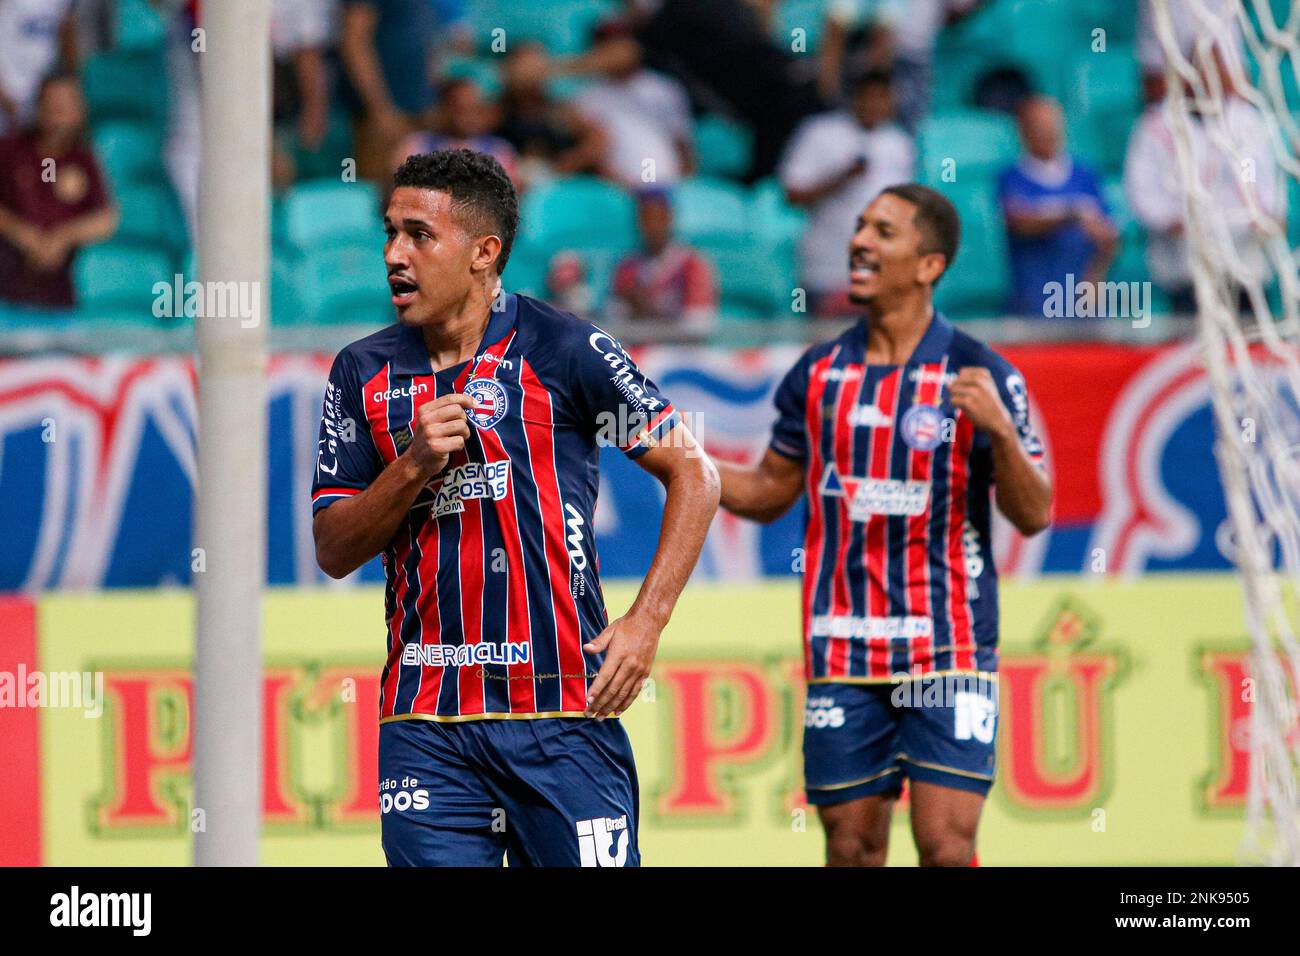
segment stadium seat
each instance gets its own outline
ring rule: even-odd
[[[155,294],[152,287],[158,282],[171,282],[175,272],[172,257],[162,249],[113,241],[86,247],[79,251],[74,261],[73,272],[79,307],[92,318],[104,313],[138,314],[141,321],[153,321],[152,311]]]
[[[1129,134],[1141,110],[1140,82],[1133,47],[1114,47],[1107,54],[1081,53],[1073,58],[1070,70],[1073,80],[1065,105],[1071,150],[1106,173],[1118,172],[1122,167]]]
[[[151,52],[161,50],[166,40],[166,27],[150,0],[118,0],[116,11],[115,36],[115,49],[126,52]]]
[[[1014,121],[1004,114],[980,110],[958,110],[929,116],[922,122],[918,137],[919,168],[922,181],[937,187],[944,185],[945,162],[951,159],[955,164],[952,168],[958,181],[993,176],[1015,161],[1020,150]]]
[[[83,81],[89,113],[97,123],[111,119],[133,119],[160,125],[165,121],[167,106],[167,89],[165,65],[161,56],[129,53],[108,53],[91,57],[86,61],[83,72]]]
[[[271,283],[270,296],[271,322],[273,326],[288,326],[314,324],[316,320],[313,304],[303,295],[299,285],[298,277],[302,269],[302,263],[297,257],[284,254],[277,250],[272,255],[270,279]]]
[[[525,193],[521,205],[521,229],[530,243],[551,247],[631,249],[636,243],[635,206],[631,196],[617,186],[591,177],[579,176],[556,180],[535,186]]]
[[[165,180],[150,183],[128,182],[117,188],[115,194],[120,212],[120,222],[115,238],[164,247],[175,252],[183,251],[189,240],[184,216],[173,190]]]
[[[955,183],[933,183],[954,203],[961,217],[962,235],[956,260],[935,288],[939,307],[958,317],[984,316],[1001,314],[1007,305],[1008,272],[1005,229],[992,182],[961,180]]]
[[[617,12],[618,4],[609,0],[549,0],[545,5],[532,0],[477,0],[469,9],[476,43],[483,52],[492,52],[492,44],[500,36],[508,45],[522,41],[537,41],[543,43],[551,53],[559,55],[576,54],[587,48],[593,27],[601,20]],[[496,29],[504,31],[504,36],[494,33]]]
[[[788,203],[785,198],[783,187],[775,178],[767,178],[755,184],[751,193],[749,215],[749,230],[756,239],[771,245],[796,245],[806,229],[808,217],[803,210]]]
[[[733,241],[747,242],[748,211],[749,201],[746,189],[733,182],[707,177],[697,177],[679,182],[672,190],[675,234],[686,242],[705,245]]]
[[[790,310],[791,293],[795,285],[793,257],[762,246],[751,245],[712,249],[708,253],[715,267],[719,285],[722,314],[731,317],[742,315],[769,319],[788,314]]]
[[[774,43],[784,49],[792,52],[815,53],[818,48],[826,19],[826,10],[829,5],[828,0],[785,0],[776,6],[776,14],[773,20],[772,38]],[[802,36],[805,44],[803,51],[794,51],[793,45],[798,36]],[[796,34],[795,30],[803,30],[803,34]]]
[[[381,249],[373,244],[337,244],[307,249],[302,259],[296,284],[304,305],[309,305],[319,323],[348,323],[385,324],[393,319]]]
[[[713,113],[702,116],[695,122],[695,149],[698,173],[702,176],[739,177],[748,170],[751,160],[753,136],[751,128],[720,114]]]
[[[487,56],[453,56],[447,60],[441,72],[444,79],[471,79],[490,99],[500,96],[502,85],[499,67],[499,57]]]
[[[370,242],[375,249],[382,243],[381,215],[378,192],[374,184],[367,181],[342,182],[337,179],[318,179],[298,183],[285,194],[282,201],[282,225],[284,238],[298,250],[305,252],[312,248],[336,243],[346,245]]]
[[[96,125],[92,133],[92,142],[101,165],[116,189],[128,182],[155,182],[166,175],[162,159],[162,132],[159,126],[135,121],[119,120]]]

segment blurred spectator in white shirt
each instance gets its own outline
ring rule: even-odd
[[[23,129],[34,120],[39,89],[45,77],[59,67],[69,71],[76,67],[76,54],[74,10],[77,0],[0,0],[0,135]]]
[[[800,246],[800,276],[814,314],[840,314],[847,309],[848,250],[855,222],[865,206],[885,187],[913,180],[915,169],[915,150],[911,138],[893,121],[894,111],[889,75],[875,70],[855,79],[849,108],[812,117],[798,128],[777,173],[790,203],[808,208],[811,216]]]
[[[1241,261],[1244,278],[1265,278],[1270,270],[1261,242],[1261,227],[1269,220],[1279,221],[1286,203],[1266,124],[1257,110],[1242,98],[1230,94],[1208,115],[1192,114],[1190,121],[1190,160],[1207,201],[1215,214],[1203,224],[1221,246],[1230,245]],[[1148,267],[1154,281],[1169,294],[1174,312],[1195,311],[1185,217],[1186,197],[1173,134],[1173,121],[1163,103],[1148,106],[1130,137],[1124,169],[1125,195],[1135,218],[1146,229]],[[1209,126],[1224,128],[1238,155],[1229,155],[1210,138]]]
[[[1174,39],[1182,56],[1192,63],[1197,47],[1211,50],[1239,74],[1242,66],[1243,36],[1234,15],[1239,0],[1170,0],[1166,5],[1170,15]],[[1159,37],[1153,0],[1140,0],[1136,46],[1138,60],[1144,76],[1163,75],[1165,70],[1165,53]]]
[[[626,26],[616,20],[597,29],[592,52],[602,68],[601,78],[576,98],[575,106],[589,119],[603,128],[609,144],[602,171],[610,178],[636,189],[650,183],[669,185],[690,174],[694,168],[692,123],[689,99],[684,87],[672,78],[643,66],[641,47]]]

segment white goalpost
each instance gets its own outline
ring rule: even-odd
[[[197,316],[199,417],[195,547],[203,550],[194,577],[196,623],[194,725],[194,863],[206,866],[256,865],[261,817],[262,689],[261,604],[266,562],[266,421],[265,384],[269,241],[270,89],[269,4],[262,0],[222,0],[202,5],[203,48],[200,58],[202,139],[199,211],[199,267],[204,285],[233,283],[257,305],[256,322],[224,314]]]
[[[1197,328],[1212,396],[1216,433],[1216,455],[1232,529],[1251,646],[1249,682],[1241,691],[1251,703],[1249,793],[1242,863],[1300,865],[1300,644],[1297,639],[1300,586],[1300,281],[1288,234],[1288,190],[1300,176],[1300,128],[1292,111],[1300,108],[1300,0],[1153,0],[1153,23],[1165,60],[1166,98],[1163,118],[1173,143],[1176,169],[1169,171],[1185,195],[1184,231],[1197,308]]]

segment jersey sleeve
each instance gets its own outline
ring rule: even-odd
[[[1043,445],[1033,426],[1030,415],[1029,398],[1024,378],[1018,370],[995,352],[987,364],[1002,402],[1010,414],[1017,431],[1021,445],[1034,463],[1041,466],[1044,452]],[[978,438],[990,441],[985,434],[979,433]]]
[[[577,408],[581,427],[597,438],[616,445],[630,458],[635,460],[657,445],[681,420],[680,414],[652,380],[641,371],[620,343],[599,327],[586,325],[584,338],[576,343],[571,367],[574,404]]]
[[[333,503],[361,492],[376,478],[383,467],[373,442],[364,408],[361,384],[355,363],[345,351],[335,359],[326,386],[321,423],[318,438],[318,457],[312,490],[313,513],[317,513]]]
[[[786,375],[778,386],[774,396],[774,403],[778,413],[778,417],[773,427],[769,447],[782,456],[798,461],[805,461],[808,456],[806,404],[809,381],[810,353],[805,353]]]

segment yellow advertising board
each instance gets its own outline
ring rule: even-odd
[[[1249,696],[1240,594],[1230,576],[1178,576],[1125,581],[1058,578],[1004,587],[999,769],[980,832],[979,856],[984,865],[1135,864],[1231,864],[1240,838],[1246,783]],[[793,581],[742,586],[690,586],[663,640],[652,681],[625,719],[636,752],[642,785],[642,852],[647,865],[816,865],[824,848],[815,815],[802,801],[799,750],[802,720],[797,585]],[[193,603],[187,591],[48,596],[35,602],[35,665],[45,672],[103,674],[102,714],[71,707],[42,708],[38,716],[39,840],[28,841],[46,864],[185,864],[190,858],[190,783]],[[382,865],[377,822],[375,701],[383,651],[382,596],[378,589],[271,591],[265,604],[265,758],[247,771],[263,785],[265,812],[264,863]],[[896,820],[890,863],[913,863],[904,803]],[[621,584],[606,589],[611,615],[630,604],[635,588]]]

